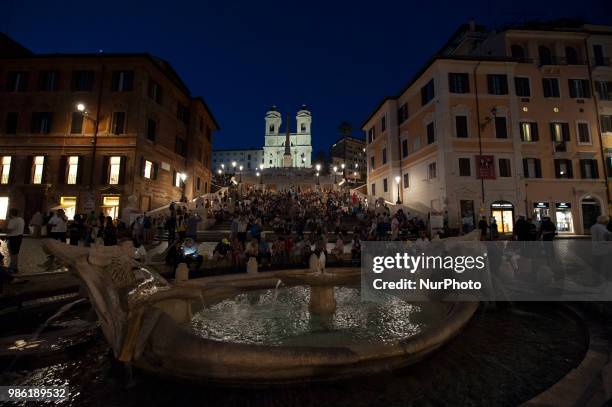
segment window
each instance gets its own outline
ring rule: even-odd
[[[94,71],[86,71],[80,70],[78,71],[73,71],[72,76],[72,80],[71,87],[72,91],[78,91],[89,92],[93,90],[94,76]]]
[[[523,172],[525,178],[542,178],[541,167],[541,163],[540,159],[534,158],[524,158],[523,161]]]
[[[177,118],[184,123],[187,124],[189,120],[189,112],[187,107],[180,103],[177,103]]]
[[[77,184],[79,161],[79,156],[68,156],[66,162],[67,166],[66,179],[66,184],[73,185]]]
[[[554,78],[544,78],[542,79],[543,87],[543,91],[544,97],[556,97],[556,98],[560,97],[559,84],[558,79]]]
[[[516,44],[512,44],[511,47],[511,56],[514,58],[524,59],[526,55],[523,46]]]
[[[24,92],[27,90],[28,76],[28,72],[9,72],[7,80],[7,92]]]
[[[197,177],[196,180],[196,188],[199,192],[200,189],[201,183],[200,177]]]
[[[612,132],[612,115],[601,115],[600,118],[602,132]]]
[[[540,65],[549,65],[553,64],[553,58],[552,54],[550,50],[547,46],[539,46],[538,48],[538,52],[540,63]]]
[[[555,171],[555,178],[564,178],[569,179],[573,178],[573,174],[572,161],[568,159],[554,159]]]
[[[151,179],[153,175],[153,164],[151,161],[147,160],[144,161],[143,177],[149,179]]]
[[[460,94],[469,93],[470,89],[469,88],[469,77],[467,73],[448,73],[449,83],[449,93],[455,93]]]
[[[375,196],[376,194],[376,190],[375,186],[376,187],[375,183],[372,183],[371,186],[371,194]]]
[[[368,131],[368,143],[372,143],[375,138],[375,128],[373,125]]]
[[[468,131],[467,116],[461,115],[457,115],[459,116],[455,116],[456,137],[461,138],[468,138]]]
[[[134,73],[133,71],[114,71],[112,75],[112,82],[111,89],[114,91],[121,92],[132,91],[133,87],[133,83]]]
[[[413,151],[417,152],[420,148],[420,137],[417,136],[413,141]]]
[[[71,122],[70,133],[73,134],[82,134],[84,117],[82,113],[78,112],[73,112],[71,118]]]
[[[421,103],[423,106],[425,105],[435,97],[434,81],[432,78],[426,85],[421,88]]]
[[[181,155],[181,156],[185,156],[186,152],[186,143],[184,139],[180,137],[177,136],[175,139],[175,153]]]
[[[1,160],[0,175],[0,184],[8,184],[10,179],[10,174],[12,157],[10,156],[3,156]]]
[[[34,112],[32,115],[32,126],[31,131],[32,133],[47,134],[49,133],[51,129],[52,119],[53,113],[49,112]]]
[[[521,140],[524,142],[535,142],[539,140],[538,127],[537,122],[521,122],[520,125]]]
[[[402,140],[402,157],[404,158],[408,156],[408,143],[407,139],[403,139],[405,140]]]
[[[375,158],[376,157],[372,156],[370,158],[370,170],[373,170],[375,167]]]
[[[434,122],[433,121],[428,124],[426,129],[427,135],[427,143],[430,144],[434,143],[436,141],[435,136]]]
[[[510,177],[512,176],[511,171],[511,160],[507,158],[501,158],[498,160],[499,168],[499,173],[500,177]]]
[[[502,138],[504,139],[508,137],[507,132],[507,130],[506,117],[500,116],[496,116],[495,119],[495,132],[496,138]]]
[[[612,157],[607,157],[606,160],[606,168],[607,176],[611,178],[612,178]]]
[[[306,133],[306,124],[302,123],[300,128],[301,133]]]
[[[569,92],[571,98],[590,98],[591,96],[589,80],[579,79],[568,79]]]
[[[383,181],[383,190],[385,193],[388,192],[388,183],[387,178],[384,178]]]
[[[120,156],[112,156],[109,160],[109,173],[108,184],[115,185],[119,184],[121,173],[121,161],[122,161]]]
[[[39,76],[39,84],[38,89],[39,91],[50,92],[57,91],[58,79],[58,71],[42,71]]]
[[[523,77],[516,77],[514,78],[515,86],[515,91],[517,96],[522,97],[529,97],[531,96],[530,89],[530,83],[529,78]]]
[[[607,65],[603,54],[603,46],[599,44],[594,44],[593,46],[594,62],[596,66],[603,66]]]
[[[568,123],[550,123],[551,138],[553,142],[558,143],[564,143],[570,141],[569,127]]]
[[[148,83],[148,94],[149,98],[153,99],[156,103],[161,104],[162,102],[162,90],[159,84],[156,82],[150,79]]]
[[[591,144],[591,139],[590,135],[589,124],[585,122],[578,122],[577,125],[578,142],[581,144]]]
[[[386,129],[386,116],[383,115],[381,119],[381,132],[384,132]]]
[[[408,111],[408,107],[407,103],[403,103],[398,110],[398,123],[403,123],[406,119],[407,121],[409,113]]]
[[[177,171],[174,171],[174,184],[172,184],[176,187],[180,187],[182,185],[183,181],[181,178],[181,173]]]
[[[8,112],[6,118],[6,134],[17,134],[18,114],[17,112]]]
[[[404,173],[403,178],[403,187],[405,188],[409,188],[410,186],[410,180],[409,173]]]
[[[586,179],[595,179],[599,178],[597,160],[593,159],[581,159],[580,162],[581,178]]]
[[[570,65],[578,65],[579,63],[578,53],[576,49],[577,48],[575,48],[571,46],[566,46],[565,49],[566,62]]]
[[[42,183],[44,168],[45,161],[45,157],[43,156],[34,156],[33,159],[32,177],[31,182],[34,184],[40,184]]]
[[[382,165],[385,165],[387,161],[387,151],[385,147],[383,150],[382,148]]]
[[[612,100],[612,81],[599,81],[601,82],[597,82],[597,89],[599,96],[600,100],[608,100],[608,101]]]
[[[437,171],[436,162],[435,162],[428,164],[428,179],[435,179],[437,176]]]
[[[154,141],[156,140],[157,126],[157,122],[153,119],[149,118],[147,121],[147,127],[146,129],[147,139]]]
[[[125,112],[113,112],[111,122],[111,134],[119,135],[120,134],[124,134],[125,128]]]
[[[488,74],[487,77],[488,89],[488,93],[494,95],[504,95],[508,94],[508,90],[507,77],[505,74]]]
[[[7,197],[0,197],[0,220],[6,220],[9,204],[9,198]]]
[[[468,158],[459,158],[459,175],[462,176],[471,176],[471,160]]]

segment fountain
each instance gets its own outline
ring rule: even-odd
[[[478,303],[426,303],[412,304],[391,296],[375,303],[362,302],[359,289],[360,270],[356,268],[328,269],[323,273],[312,273],[302,270],[220,276],[189,280],[174,287],[152,270],[147,269],[130,258],[128,249],[119,247],[74,248],[55,241],[45,241],[44,246],[82,279],[98,317],[105,337],[117,359],[147,372],[179,378],[227,383],[278,383],[328,380],[399,368],[422,359],[457,334],[477,309]]]

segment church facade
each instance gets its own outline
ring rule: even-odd
[[[263,160],[264,168],[290,167],[299,168],[311,168],[312,164],[311,159],[312,155],[311,132],[312,115],[310,111],[303,105],[297,113],[296,118],[296,132],[291,132],[291,124],[289,120],[289,116],[286,117],[285,130],[281,132],[281,126],[283,121],[281,113],[274,106],[266,113],[265,120],[265,143],[263,149]],[[289,150],[286,149],[287,139],[289,140]],[[284,157],[290,154],[290,161]]]

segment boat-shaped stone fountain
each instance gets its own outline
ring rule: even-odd
[[[97,314],[102,331],[117,359],[147,372],[190,380],[258,384],[329,380],[399,368],[419,361],[455,336],[469,320],[478,307],[478,303],[409,303],[391,296],[376,302],[363,302],[359,290],[360,272],[358,268],[327,269],[324,273],[312,273],[307,270],[296,270],[220,276],[189,280],[178,285],[171,284],[153,270],[132,260],[133,248],[116,246],[108,247],[76,248],[50,239],[44,243],[45,249],[57,257],[79,276]]]

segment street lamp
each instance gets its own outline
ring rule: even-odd
[[[356,184],[357,171],[356,173],[356,170],[353,174],[354,178],[354,184]]]
[[[320,185],[319,177],[321,168],[321,166],[320,164],[316,164],[315,169],[316,167],[316,177],[317,177],[316,181],[316,185]]]
[[[236,165],[237,165],[236,161],[233,161],[231,164],[233,169],[233,173],[235,174]]]
[[[183,172],[179,174],[180,180],[181,178],[182,188],[182,195],[181,200],[182,202],[186,202],[186,197],[185,192],[186,186],[185,181],[187,177],[186,173]]]
[[[76,107],[79,112],[84,113],[86,112],[86,107],[84,103],[77,103]]]
[[[338,168],[339,167],[335,166],[333,167],[334,177],[334,185],[336,182],[336,175]]]
[[[260,176],[261,175],[259,171],[257,173],[256,171],[256,176],[257,176],[259,180],[259,184],[261,185],[262,184],[262,180]]]
[[[346,179],[345,170],[345,165],[346,167],[345,163],[342,163],[341,165],[342,171],[342,175],[343,179]]]
[[[92,156],[90,172],[90,186],[93,187],[94,183],[95,164],[96,160],[95,160],[97,144],[97,139],[99,124],[99,105],[97,111],[96,118],[89,117],[86,105],[82,102],[78,102],[75,107],[77,111],[81,113],[84,117],[89,119],[93,121],[94,125],[94,130],[92,142]]]
[[[263,174],[264,164],[262,163],[259,168],[260,168],[261,174],[260,180],[260,184],[263,184]]]
[[[397,186],[397,199],[396,204],[400,204],[402,203],[400,197],[400,182],[401,178],[399,175],[395,177],[395,179]]]
[[[243,167],[242,164],[239,168],[240,171],[239,176],[239,180],[240,184],[242,181],[242,177],[241,179],[242,175]]]

